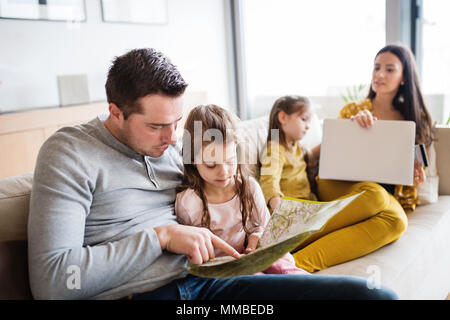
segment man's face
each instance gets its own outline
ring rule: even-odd
[[[176,144],[177,140],[176,132],[177,124],[181,119],[183,114],[183,103],[182,96],[176,97],[170,97],[158,94],[151,94],[137,100],[141,107],[142,113],[132,113],[126,120],[122,120],[119,127],[121,140],[134,150],[140,154],[152,157],[160,157],[170,144]]]

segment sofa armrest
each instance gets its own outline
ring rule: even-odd
[[[0,242],[0,300],[25,300],[32,299],[31,289],[29,284],[27,256],[27,241],[8,241],[6,242]]]
[[[31,173],[13,177],[0,178],[0,241],[21,240],[27,240],[27,223],[29,211],[29,205],[32,186],[32,181],[33,177]]]
[[[439,195],[450,195],[450,126],[436,126],[436,137],[437,141],[435,143],[437,159],[437,169],[439,177]]]

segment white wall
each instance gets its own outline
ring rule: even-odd
[[[72,25],[62,22],[16,20],[0,19],[0,104],[0,108],[3,112],[30,108],[59,106],[57,75],[87,73],[90,101],[100,101],[106,99],[104,88],[107,73],[111,60],[131,49],[141,47],[153,47],[165,53],[180,70],[184,78],[189,84],[188,91],[206,91],[208,95],[208,102],[228,107],[230,102],[229,91],[224,5],[223,0],[168,0],[168,25],[137,25],[102,22],[100,0],[86,0],[87,21],[78,25]]]

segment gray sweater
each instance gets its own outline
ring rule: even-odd
[[[186,274],[186,256],[172,254],[161,250],[159,241],[153,228],[163,225],[177,223],[174,213],[175,188],[182,180],[182,162],[179,148],[170,146],[160,158],[144,157],[114,138],[103,124],[105,117],[99,117],[85,124],[61,129],[46,141],[39,152],[34,177],[28,225],[28,247],[30,286],[35,299],[115,299],[134,293],[152,290]]]

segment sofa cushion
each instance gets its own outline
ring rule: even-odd
[[[436,138],[437,140],[435,144],[436,145],[437,165],[437,169],[439,177],[439,195],[450,195],[450,157],[450,126],[436,126]]]
[[[29,204],[32,185],[32,174],[24,174],[24,175],[13,177],[9,177],[0,179],[0,222],[0,242],[12,240],[27,240],[27,223],[29,208]]]
[[[5,242],[0,242],[0,300],[13,300],[32,299],[29,283],[27,263],[27,241],[9,241]]]
[[[248,165],[251,175],[257,179],[259,178],[259,171],[260,153],[266,143],[268,128],[268,117],[262,117],[250,120],[242,121],[238,123],[238,135],[241,157],[240,161]]]
[[[257,118],[238,122],[238,135],[244,158],[243,157],[244,163],[249,164],[250,174],[257,179],[259,178],[259,169],[260,157],[266,144],[267,139],[269,118],[268,116],[265,116]],[[321,143],[322,137],[322,124],[317,115],[313,112],[309,125],[309,129],[305,137],[301,140],[301,144],[308,150]]]
[[[320,274],[332,274],[360,276],[372,281],[375,273],[382,283],[395,291],[401,299],[444,299],[450,291],[450,273],[448,272],[450,264],[450,253],[448,247],[450,240],[450,196],[440,196],[438,203],[431,204],[417,207],[415,211],[408,214],[408,228],[399,240],[383,247],[366,256],[328,268],[318,272]]]

